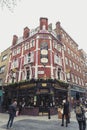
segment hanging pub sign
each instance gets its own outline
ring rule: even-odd
[[[41,58],[41,63],[46,64],[48,62],[48,58],[43,58],[45,57]]]

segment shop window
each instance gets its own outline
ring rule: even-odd
[[[28,62],[30,62],[31,53],[29,53],[27,59],[28,57]]]

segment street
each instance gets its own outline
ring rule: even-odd
[[[23,116],[23,115],[16,117],[15,118],[13,126],[14,127],[10,129],[13,130],[65,130],[63,129],[68,130],[79,130],[77,122],[75,118],[75,114],[73,112],[72,114],[71,121],[68,126],[69,127],[64,126],[63,128],[61,125],[61,120],[60,118],[59,120],[57,115],[51,116],[51,119],[48,119],[48,116]],[[8,114],[4,114],[0,113],[0,130],[6,130],[6,124],[8,120]]]

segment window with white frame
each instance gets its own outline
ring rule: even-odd
[[[68,47],[68,54],[70,54],[70,49]]]
[[[62,60],[60,56],[57,56],[55,53],[54,58],[54,63],[60,65],[62,65]]]
[[[31,48],[35,46],[35,40],[33,39],[32,38],[29,44],[31,45],[29,45],[30,47]]]
[[[81,82],[79,76],[78,79],[79,85],[81,85]]]
[[[66,75],[67,77],[67,81],[70,81],[71,79],[70,80],[71,76],[70,78],[70,73],[69,71]]]
[[[32,39],[31,43],[32,41],[32,47],[36,46],[35,45],[35,39]]]
[[[18,47],[12,51],[12,55],[14,56],[20,53],[21,52],[21,48],[19,47]]]
[[[64,45],[64,49],[66,52],[66,45]]]
[[[31,58],[31,54],[30,52],[27,56],[28,64],[30,62]]]
[[[72,73],[71,76],[72,82],[74,82],[74,75]]]
[[[20,74],[22,74],[22,80],[25,80],[25,71],[24,71]]]
[[[0,69],[0,73],[3,73],[5,69],[5,65],[3,66],[1,66]]]
[[[12,54],[13,56],[17,55],[17,49],[14,49]]]
[[[58,44],[56,40],[53,40],[53,47],[60,52],[61,52],[62,46],[59,44]]]
[[[84,86],[84,82],[82,78],[81,80],[82,86]]]
[[[53,46],[56,50],[57,47],[57,43],[56,40],[53,40]]]
[[[24,64],[26,64],[34,62],[34,52],[30,52],[24,56]]]
[[[29,42],[25,42],[24,46],[24,50],[28,50],[29,48]]]
[[[76,84],[78,84],[78,80],[77,76],[75,76],[75,80]]]
[[[76,65],[76,69],[78,72],[78,65]]]
[[[72,63],[70,59],[69,61],[70,65],[70,67],[72,67]]]
[[[11,69],[16,68],[18,68],[19,62],[18,64],[18,59],[14,59],[11,66]]]
[[[2,61],[6,60],[7,58],[7,54],[6,54],[2,57]]]
[[[57,46],[57,49],[60,53],[61,51],[61,45],[59,43]]]
[[[65,62],[67,66],[68,64],[68,59],[69,58],[65,57]]]
[[[73,63],[73,67],[75,70],[75,63]]]
[[[21,48],[19,46],[17,49],[17,54],[20,54],[21,50]]]

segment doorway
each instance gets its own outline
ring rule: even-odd
[[[40,94],[37,96],[37,100],[39,108],[39,112],[48,112],[48,108],[50,107],[50,103],[52,102],[52,98],[50,94]]]

